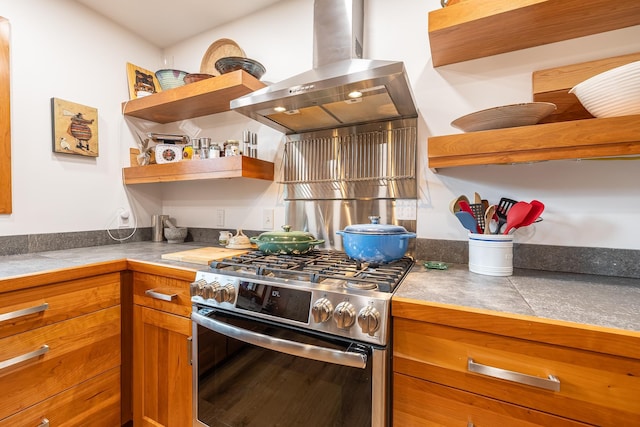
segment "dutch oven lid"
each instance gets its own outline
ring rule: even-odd
[[[407,232],[406,228],[397,225],[387,224],[379,224],[380,216],[370,216],[369,219],[372,222],[369,224],[360,224],[352,225],[345,227],[344,232],[348,233],[363,234],[382,234],[389,235],[402,234],[406,234]]]
[[[285,230],[280,232],[276,231],[262,233],[256,238],[251,239],[257,242],[264,242],[287,243],[317,242],[315,237],[311,233],[300,231],[291,231],[291,225],[283,225],[281,229]]]

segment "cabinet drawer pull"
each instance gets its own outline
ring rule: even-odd
[[[42,312],[48,309],[49,305],[45,302],[43,304],[7,313],[0,314],[0,322],[13,319],[20,317],[26,316],[32,314]]]
[[[50,424],[48,419],[47,418],[43,418],[42,421],[37,427],[49,427]]]
[[[502,379],[518,383],[553,391],[560,391],[560,381],[555,375],[549,375],[548,379],[529,375],[517,372],[475,363],[472,358],[468,358],[468,371],[477,373],[491,377]]]
[[[49,345],[44,345],[40,348],[32,352],[28,353],[0,362],[0,370],[4,369],[17,364],[28,360],[34,358],[41,356],[49,351]]]
[[[150,289],[145,291],[145,295],[150,297],[156,299],[164,301],[168,301],[170,302],[176,299],[177,299],[177,294],[166,294],[159,292],[158,292],[154,289]]]

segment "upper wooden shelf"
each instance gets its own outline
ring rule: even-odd
[[[465,0],[453,5],[430,12],[428,17],[429,35],[433,66],[440,66],[575,38],[604,32],[640,24],[640,1],[633,0]]]
[[[551,160],[640,155],[640,115],[622,116],[624,117],[597,118],[474,132],[432,137],[428,138],[428,155],[429,167],[433,169],[458,166],[521,163]]]
[[[244,156],[233,156],[200,160],[188,160],[172,163],[128,167],[123,169],[123,179],[125,184],[134,184],[198,180],[242,177],[274,181],[274,163]]]
[[[146,97],[134,99],[122,103],[122,110],[124,115],[140,118],[158,123],[166,123],[199,117],[222,112],[229,111],[231,100],[265,87],[265,84],[244,71],[239,70],[212,78],[189,84],[157,93]]]

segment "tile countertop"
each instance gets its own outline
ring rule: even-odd
[[[196,270],[208,268],[203,265],[161,259],[162,254],[176,252],[210,246],[210,244],[187,243],[179,244],[169,244],[165,242],[137,242],[135,243],[128,243],[42,252],[18,255],[0,256],[0,292],[2,288],[2,280],[9,277],[46,272],[52,270],[82,266],[87,264],[125,259],[144,261],[165,265]]]
[[[396,291],[395,296],[423,301],[504,312],[640,332],[640,280],[636,279],[515,269],[514,276],[504,277],[485,276],[469,272],[466,265],[450,265],[448,270],[428,270],[418,261]],[[160,255],[212,245],[195,243],[171,244],[159,242],[138,242],[18,255],[0,256],[0,292],[2,288],[2,279],[101,262],[128,259],[143,261],[196,270],[207,269],[204,265],[164,260]]]
[[[533,270],[515,269],[512,276],[505,277],[487,276],[469,272],[467,266],[462,264],[449,265],[447,270],[426,269],[423,262],[417,261],[413,268],[396,291],[394,296],[422,301],[509,313],[625,330],[640,332],[640,280],[627,278],[579,274],[561,273]]]

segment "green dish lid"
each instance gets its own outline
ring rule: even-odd
[[[282,227],[283,231],[264,232],[257,237],[253,237],[251,240],[255,242],[287,243],[295,243],[318,242],[314,236],[310,233],[302,231],[291,231],[291,225],[283,225]]]

